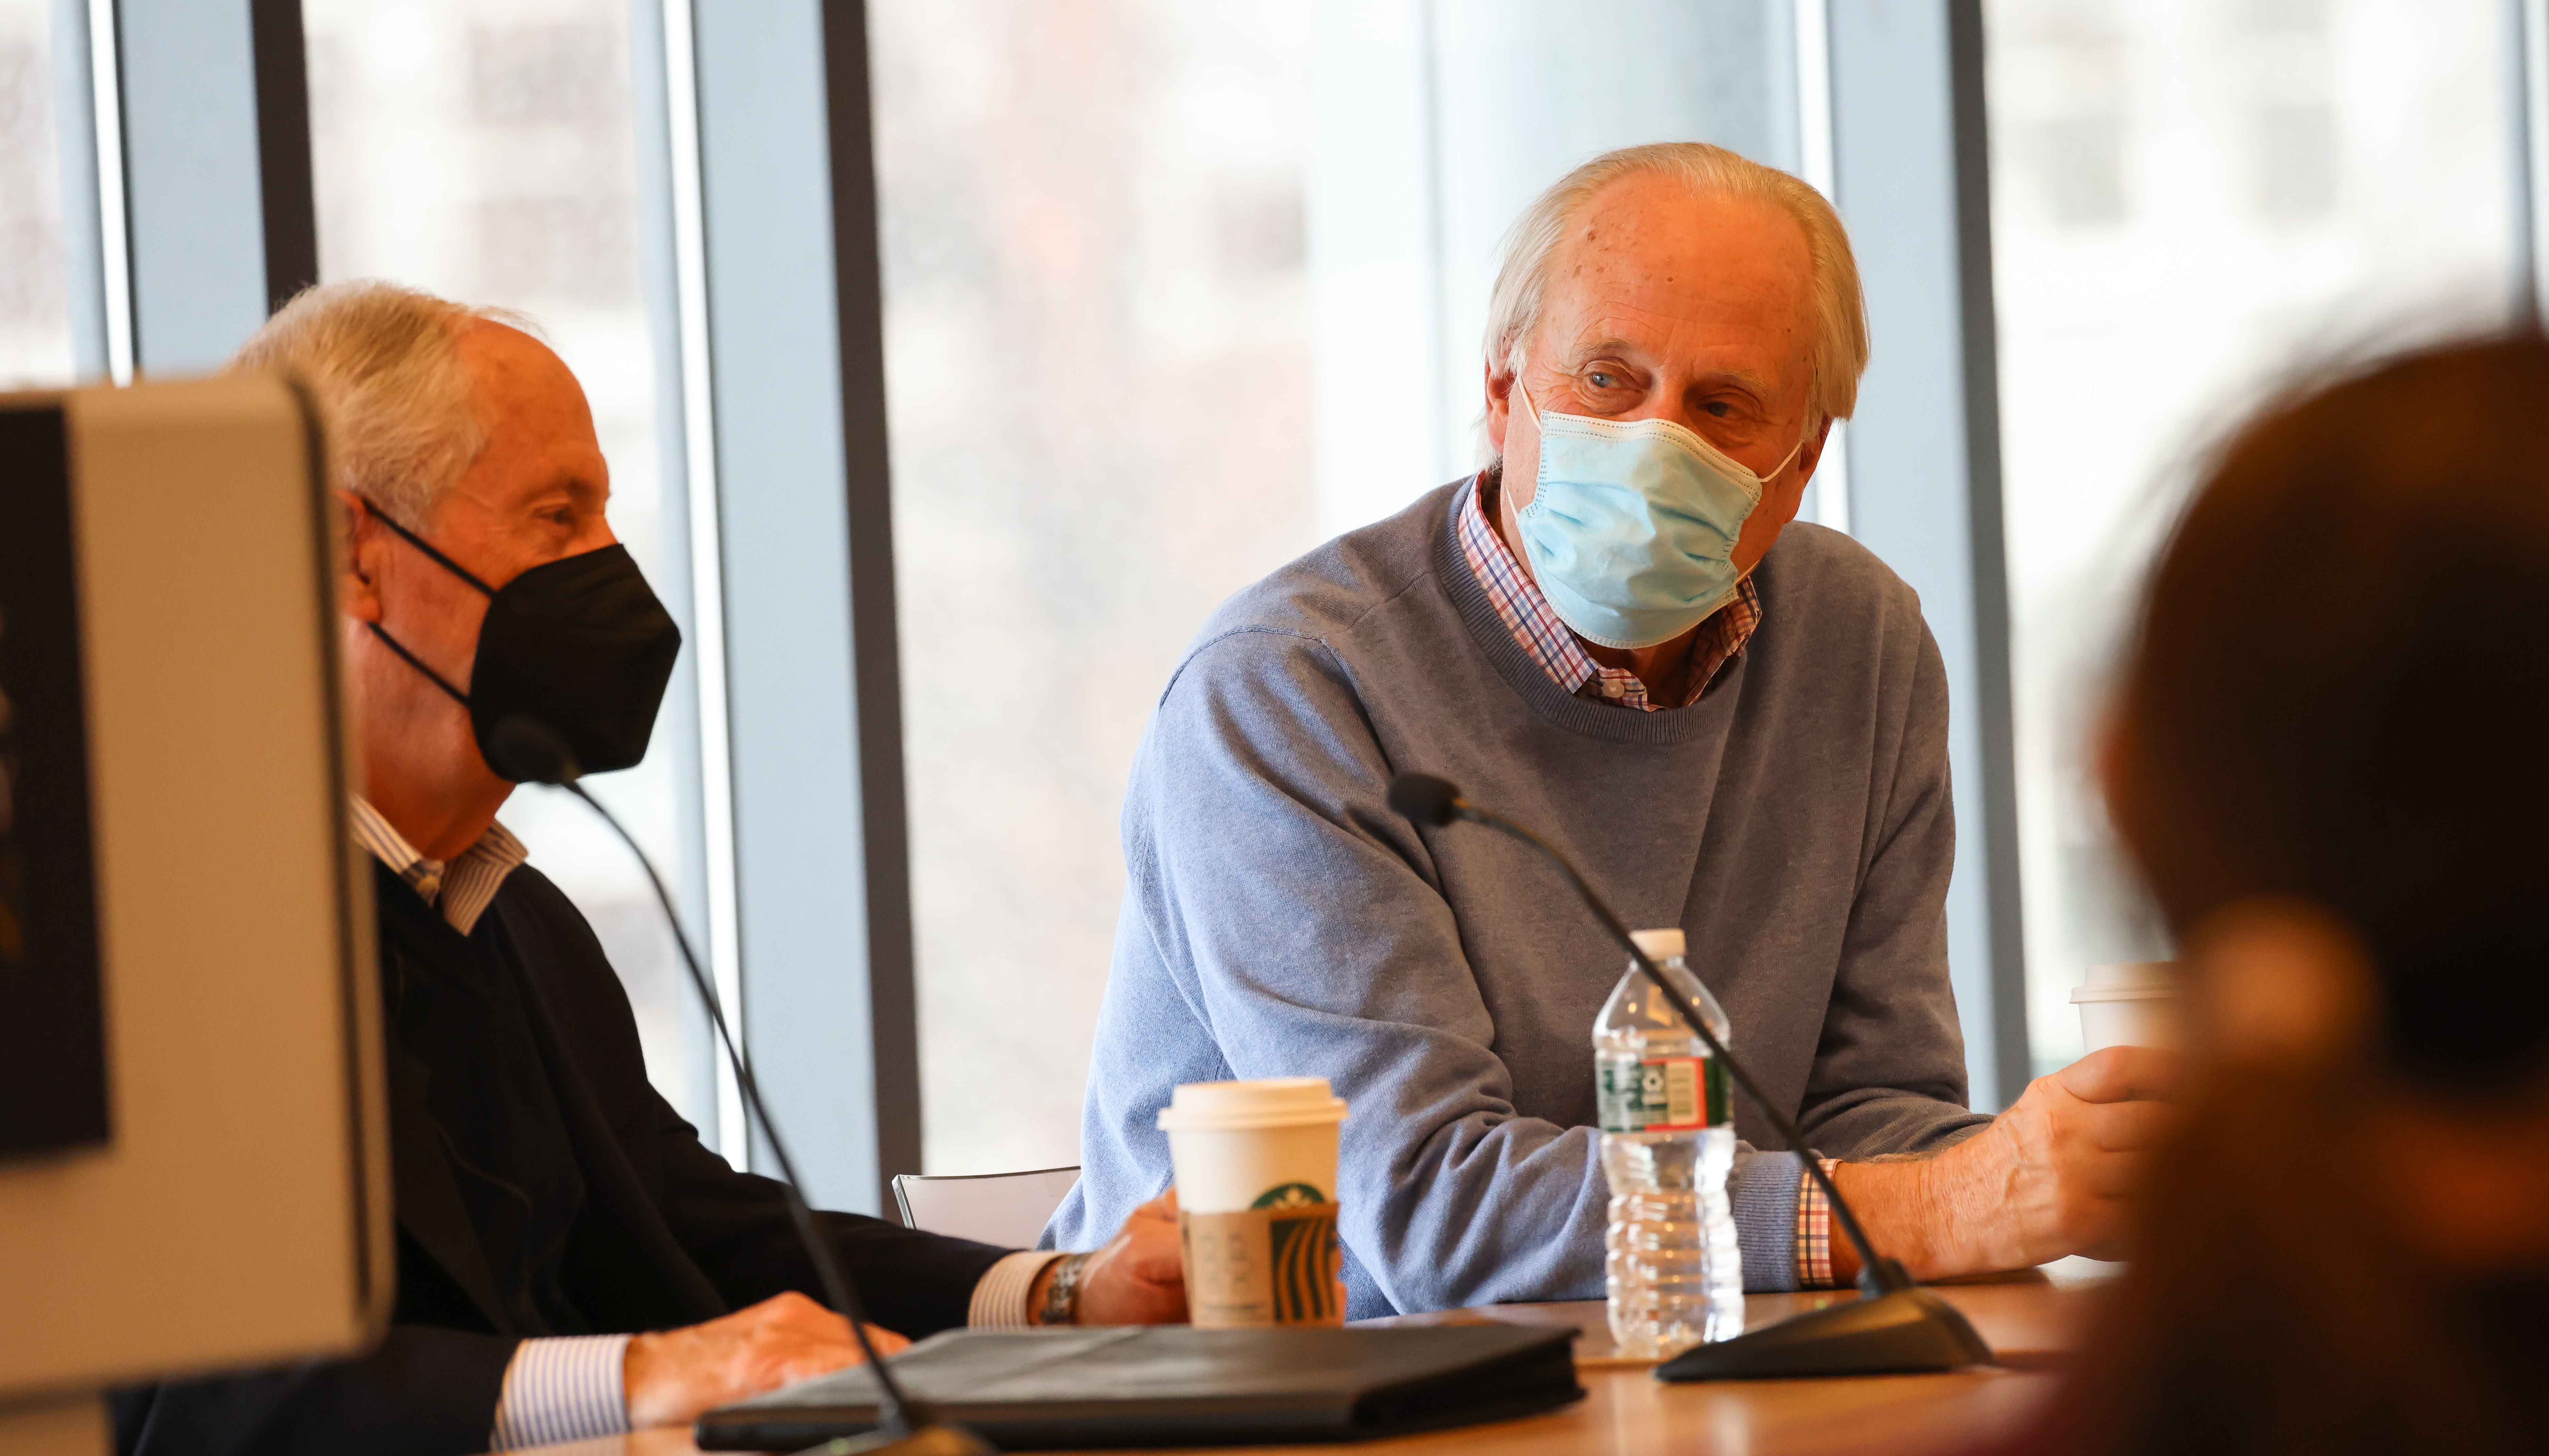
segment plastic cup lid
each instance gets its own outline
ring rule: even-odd
[[[2090,967],[2084,984],[2074,989],[2069,998],[2074,1005],[2116,1001],[2172,1000],[2183,994],[2176,963],[2167,961],[2106,963]]]
[[[2074,1005],[2112,1002],[2140,1001],[2176,1001],[2182,994],[2177,986],[2166,984],[2141,984],[2137,985],[2086,985],[2072,989],[2069,1000]]]
[[[2177,982],[2177,967],[2174,961],[2148,961],[2102,964],[2089,967],[2084,983],[2086,987],[2095,988],[2154,985],[2174,988]]]
[[[1177,1085],[1171,1105],[1159,1113],[1156,1126],[1164,1131],[1236,1131],[1339,1123],[1345,1116],[1348,1104],[1334,1096],[1328,1080],[1318,1077],[1293,1077]]]

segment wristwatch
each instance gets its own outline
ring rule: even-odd
[[[1056,1261],[1042,1304],[1036,1313],[1034,1322],[1040,1325],[1067,1325],[1074,1322],[1078,1306],[1080,1279],[1090,1254],[1073,1252]]]

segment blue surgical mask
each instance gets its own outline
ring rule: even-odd
[[[1622,649],[1651,647],[1684,633],[1734,598],[1742,575],[1730,559],[1744,524],[1762,500],[1766,481],[1779,475],[1802,449],[1803,440],[1766,476],[1756,475],[1685,426],[1659,417],[1629,421],[1536,411],[1518,379],[1513,392],[1539,424],[1540,448],[1535,495],[1517,516],[1523,543],[1536,583],[1559,618],[1578,635],[1597,644]]]

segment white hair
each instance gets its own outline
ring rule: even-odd
[[[273,372],[296,380],[314,399],[327,438],[330,484],[357,496],[411,529],[424,530],[439,499],[458,482],[485,446],[487,433],[475,402],[475,382],[457,347],[460,334],[483,320],[536,332],[530,319],[509,311],[456,304],[425,292],[374,278],[328,283],[305,290],[274,314],[224,366],[224,372]]]
[[[1574,220],[1597,195],[1624,177],[1651,175],[1676,180],[1695,196],[1743,199],[1772,204],[1797,222],[1804,234],[1810,262],[1812,407],[1826,419],[1849,416],[1869,347],[1860,280],[1844,228],[1830,203],[1807,182],[1705,142],[1661,142],[1616,149],[1579,165],[1539,196],[1515,223],[1503,240],[1484,340],[1484,358],[1490,368],[1518,375],[1543,307],[1552,267]]]

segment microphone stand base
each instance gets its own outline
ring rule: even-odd
[[[838,1438],[807,1449],[799,1456],[996,1456],[996,1448],[962,1426],[934,1422],[898,1436],[881,1430],[853,1438]]]
[[[1935,1372],[1994,1361],[1992,1351],[1958,1310],[1928,1289],[1911,1288],[1804,1314],[1730,1340],[1699,1345],[1655,1367],[1656,1379],[1673,1383],[1736,1379],[1779,1379]]]

